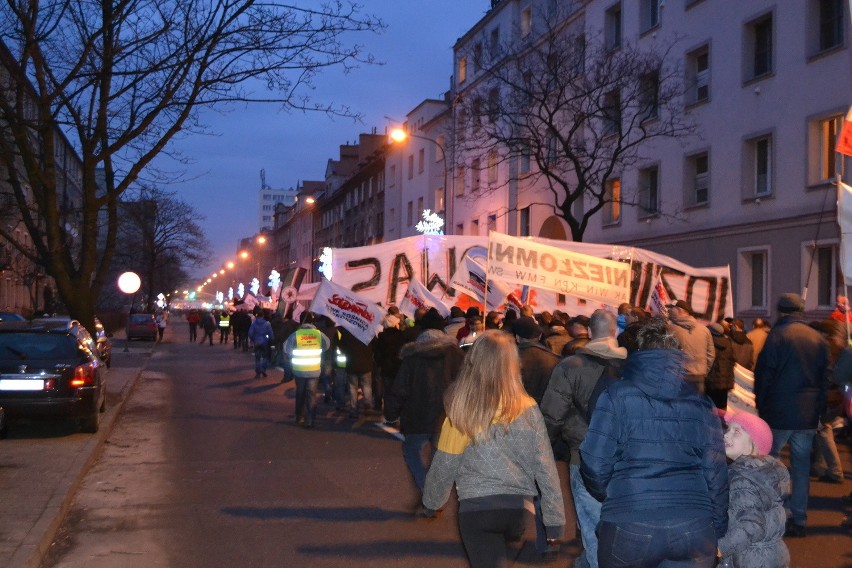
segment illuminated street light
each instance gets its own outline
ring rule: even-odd
[[[257,237],[256,242],[261,245],[262,245],[266,244],[267,240],[267,238],[263,235],[261,235]]]
[[[393,141],[397,143],[403,143],[409,137],[431,142],[437,147],[440,152],[443,169],[443,188],[442,205],[445,211],[446,209],[447,195],[448,169],[444,147],[437,140],[427,137],[415,134],[411,134],[400,128],[396,128],[391,131],[390,136]],[[438,204],[435,204],[437,209]]]
[[[240,258],[244,259],[248,259],[250,255],[249,255],[248,251],[244,250],[241,250],[239,254]]]
[[[234,262],[233,261],[229,261],[226,265],[229,270],[233,270],[235,266]]]
[[[306,203],[310,205],[315,203],[316,201],[314,197],[310,196],[308,196],[305,200]]]

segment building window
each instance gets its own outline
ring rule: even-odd
[[[466,81],[467,69],[467,57],[460,57],[458,64],[458,83],[461,84]]]
[[[521,11],[520,29],[520,34],[522,38],[526,37],[530,34],[532,25],[532,6],[528,6]]]
[[[421,148],[418,153],[418,173],[423,173],[425,164],[425,149]]]
[[[660,80],[659,71],[655,71],[643,75],[640,79],[640,90],[639,94],[640,114],[640,119],[645,120],[657,118],[659,114],[659,94]]]
[[[458,223],[457,225],[456,223],[455,234],[458,235],[464,235],[464,227],[463,223]]]
[[[687,187],[691,190],[688,196],[687,201],[689,205],[703,205],[708,203],[709,199],[709,186],[710,182],[709,161],[709,155],[706,151],[689,157],[687,160],[687,172],[688,180]]]
[[[478,236],[479,234],[479,226],[480,224],[478,219],[473,219],[470,224],[471,226],[470,234],[474,236]]]
[[[750,160],[748,181],[750,181],[751,195],[755,197],[770,195],[772,194],[772,140],[771,136],[763,136],[747,142],[746,160]]]
[[[476,73],[482,66],[482,55],[483,51],[481,43],[475,43],[473,50],[473,59],[472,63],[473,67],[473,72]]]
[[[471,174],[472,178],[471,189],[473,193],[478,192],[481,188],[481,163],[479,158],[472,159],[471,168]]]
[[[466,137],[467,119],[467,115],[466,110],[463,108],[458,111],[457,120],[457,137],[459,141],[464,141]]]
[[[767,311],[768,305],[769,292],[768,285],[769,250],[762,248],[760,249],[744,249],[739,251],[738,267],[739,271],[738,286],[739,308],[745,310]]]
[[[530,236],[530,229],[531,231],[530,222],[531,215],[530,212],[530,206],[520,209],[519,214],[519,236]]]
[[[653,215],[659,212],[659,168],[656,166],[639,170],[639,188],[640,216],[646,216]]]
[[[498,162],[498,156],[496,150],[491,150],[488,154],[487,179],[489,184],[497,184]]]
[[[809,157],[808,164],[809,177],[808,181],[810,185],[818,185],[835,181],[837,174],[844,175],[844,167],[845,161],[842,156],[835,151],[837,141],[843,120],[842,115],[835,115],[814,120],[810,122],[808,127],[809,141],[808,153]]]
[[[489,119],[492,124],[497,122],[499,116],[500,106],[500,93],[499,88],[495,87],[490,89],[488,94],[487,111]]]
[[[640,31],[645,32],[659,25],[660,21],[660,13],[659,9],[660,5],[660,0],[641,0],[640,11]]]
[[[413,154],[412,154],[408,156],[407,165],[407,177],[409,180],[413,178],[414,168],[414,158]]]
[[[620,93],[617,91],[612,91],[604,95],[603,107],[602,111],[603,117],[603,134],[610,135],[619,133],[621,128],[622,114]]]
[[[621,3],[619,2],[606,10],[604,26],[605,26],[605,45],[608,51],[612,51],[620,48],[622,44],[622,16]]]
[[[418,197],[417,202],[417,217],[415,217],[419,220],[422,219],[424,208],[424,199],[421,195],[421,197]]]
[[[815,291],[816,303],[816,309],[830,309],[835,305],[836,297],[842,282],[837,260],[839,252],[837,242],[818,242],[815,247],[812,242],[804,243],[805,251],[803,258],[803,276],[808,279],[806,284],[809,291]],[[812,308],[810,297],[806,307]]]
[[[692,104],[705,101],[709,99],[710,78],[709,55],[709,46],[705,45],[691,52],[687,56],[687,82],[688,102]]]
[[[435,140],[439,148],[439,149],[435,154],[435,162],[439,162],[444,160],[444,151],[443,151],[446,146],[446,137],[443,135],[438,135]]]
[[[810,37],[810,53],[815,54],[821,53],[843,45],[844,41],[844,0],[810,0],[809,5]]]
[[[444,199],[444,188],[440,187],[435,190],[434,198],[435,208],[436,213],[443,213],[445,208]]]
[[[493,213],[488,215],[487,222],[487,228],[490,233],[492,231],[497,232],[497,215]]]
[[[531,163],[531,152],[529,144],[523,141],[520,151],[520,163],[519,167],[520,173],[525,174],[530,171]]]
[[[413,203],[414,202],[410,201],[407,204],[407,226],[411,227],[414,223],[413,216]]]
[[[746,39],[745,43],[746,49],[745,53],[747,66],[747,73],[746,80],[761,77],[772,72],[773,68],[773,19],[772,14],[767,14],[747,24],[745,31]]]
[[[457,171],[456,178],[456,196],[463,196],[465,193],[465,186],[466,168],[463,166],[458,166]]]
[[[621,219],[621,181],[618,177],[607,181],[605,185],[604,206],[604,224],[609,225],[618,224]]]
[[[490,36],[489,47],[490,52],[491,60],[494,61],[499,57],[501,48],[500,43],[500,34],[499,27],[495,27],[495,28],[491,30]]]

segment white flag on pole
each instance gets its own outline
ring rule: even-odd
[[[443,302],[433,294],[418,280],[413,279],[408,282],[408,288],[399,306],[400,312],[412,316],[417,309],[422,307],[427,309],[434,307],[445,318],[449,316],[449,310]]]
[[[840,228],[841,235],[840,250],[841,268],[844,275],[847,285],[852,285],[852,187],[841,182],[838,194],[838,203],[837,207],[838,215],[838,224]]]
[[[309,310],[319,315],[325,315],[337,324],[351,332],[353,336],[366,345],[381,331],[384,313],[380,307],[348,289],[327,280],[323,280],[318,289]]]

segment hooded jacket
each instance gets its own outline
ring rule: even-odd
[[[736,363],[750,370],[753,369],[754,355],[754,349],[751,341],[745,332],[732,328],[728,334],[732,342],[734,359]]]
[[[384,404],[384,416],[388,421],[400,420],[400,431],[404,434],[431,434],[440,432],[444,417],[443,395],[448,385],[455,380],[464,358],[464,353],[452,337],[439,330],[426,330],[414,342],[404,345],[400,352],[401,364],[390,392],[386,394]]]
[[[715,353],[715,358],[705,381],[706,389],[723,390],[731,390],[734,386],[734,350],[731,338],[724,334],[718,334],[711,332]]]
[[[730,500],[728,515],[728,531],[717,544],[724,558],[731,557],[736,568],[786,568],[790,562],[789,552],[783,540],[786,518],[783,501],[790,492],[790,478],[787,468],[778,460],[769,456],[756,456],[746,455],[734,460],[729,466]]]
[[[556,447],[560,440],[564,441],[570,451],[570,464],[580,464],[579,448],[588,430],[589,403],[596,385],[608,366],[612,369],[612,374],[620,375],[627,353],[626,349],[618,346],[614,338],[598,338],[590,341],[586,346],[579,348],[577,354],[564,359],[554,369],[540,406],[552,445]]]
[[[671,333],[678,339],[681,349],[686,355],[684,362],[684,374],[689,375],[706,377],[712,366],[715,356],[715,351],[710,331],[691,316],[670,319],[668,327]]]
[[[600,520],[617,523],[640,522],[646,520],[711,518],[717,537],[723,536],[727,530],[728,476],[720,421],[707,397],[700,396],[681,379],[684,355],[679,350],[640,350],[628,357],[621,380],[612,383],[600,397],[593,413],[587,434],[580,447],[581,471],[589,493],[603,502]]]

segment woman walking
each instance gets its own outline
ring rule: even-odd
[[[541,503],[548,545],[558,545],[564,532],[565,516],[559,480],[542,415],[534,400],[525,392],[521,381],[518,351],[512,335],[496,330],[487,330],[478,337],[468,353],[456,382],[448,389],[446,401],[447,416],[443,425],[436,454],[426,478],[423,499],[426,515],[430,516],[446,502],[455,483],[459,499],[459,524],[462,540],[472,567],[492,567],[506,564],[507,543],[520,540],[532,522],[533,498],[541,492]]]

